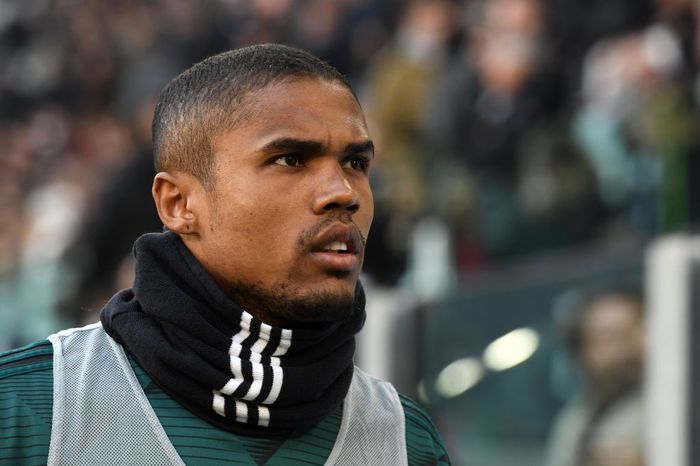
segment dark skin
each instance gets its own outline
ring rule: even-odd
[[[157,173],[152,192],[161,219],[166,227],[179,234],[188,248],[233,300],[258,318],[273,325],[291,326],[301,323],[337,320],[349,315],[364,255],[364,241],[369,231],[373,215],[373,198],[369,183],[369,169],[374,153],[362,110],[351,92],[339,83],[313,78],[302,78],[267,86],[246,98],[245,118],[233,128],[215,135],[212,141],[215,166],[212,187],[207,188],[191,174],[177,171]]]

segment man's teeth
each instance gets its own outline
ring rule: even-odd
[[[340,252],[340,251],[345,252],[348,250],[347,245],[346,243],[338,241],[335,241],[325,248],[325,250]]]

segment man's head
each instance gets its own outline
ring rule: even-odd
[[[248,116],[248,100],[258,91],[272,84],[303,78],[316,78],[338,83],[354,94],[351,87],[343,75],[330,65],[305,51],[278,44],[265,44],[238,49],[213,56],[196,64],[172,80],[162,92],[155,110],[152,129],[154,158],[156,171],[183,171],[195,175],[206,187],[210,186],[214,160],[211,141],[216,134],[233,127]]]
[[[374,152],[360,105],[347,82],[334,68],[305,52],[280,45],[262,45],[241,49],[209,58],[175,78],[162,93],[154,118],[154,150],[158,172],[152,189],[161,220],[170,229],[178,233],[195,256],[229,295],[246,309],[273,324],[341,319],[350,312],[373,211],[368,171]]]
[[[600,392],[600,397],[612,396],[624,389],[640,382],[644,353],[643,302],[639,292],[622,288],[616,288],[593,294],[581,306],[574,325],[571,329],[570,341],[585,374],[595,391]]]

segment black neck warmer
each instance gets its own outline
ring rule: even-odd
[[[359,282],[351,316],[346,321],[315,324],[293,329],[273,327],[258,320],[227,297],[175,233],[168,232],[161,234],[146,234],[135,242],[136,274],[133,288],[118,292],[101,311],[101,321],[106,332],[130,351],[155,382],[165,391],[189,410],[219,428],[243,435],[277,435],[308,428],[319,422],[342,403],[349,388],[353,373],[354,337],[365,321],[364,294]]]

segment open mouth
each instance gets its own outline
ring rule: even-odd
[[[340,223],[336,223],[320,233],[314,240],[311,248],[313,252],[320,252],[340,254],[358,254],[362,247],[361,237],[357,227],[351,224]]]
[[[314,240],[311,246],[311,251],[312,255],[323,269],[334,271],[350,272],[358,269],[361,262],[360,258],[363,246],[360,233],[356,226],[338,222],[320,233]]]

